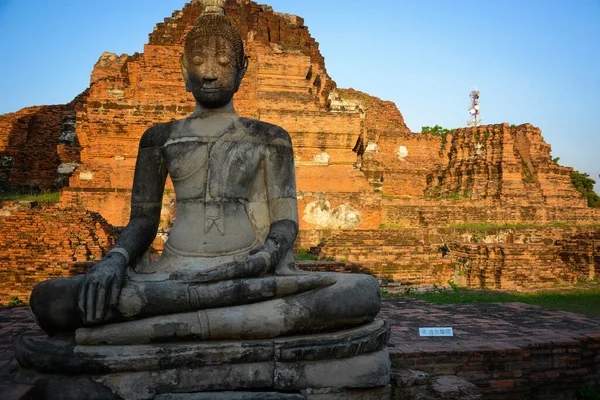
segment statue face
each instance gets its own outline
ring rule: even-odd
[[[235,62],[235,52],[231,43],[225,38],[217,36],[210,36],[197,38],[185,51],[182,68],[187,90],[191,92],[199,103],[208,108],[215,108],[224,106],[230,101],[239,88],[241,80],[245,71],[238,68]]]

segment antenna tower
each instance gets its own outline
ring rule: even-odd
[[[475,88],[470,92],[471,101],[471,105],[467,108],[472,117],[471,119],[467,121],[468,126],[476,126],[480,125],[482,121],[479,117],[480,111],[480,101],[479,103],[480,92]]]

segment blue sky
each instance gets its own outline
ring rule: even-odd
[[[369,0],[264,0],[276,10],[302,16],[312,35],[320,43],[328,71],[339,87],[356,89],[396,103],[411,130],[420,132],[421,126],[438,124],[450,128],[466,126],[470,89],[475,85],[481,92],[481,117],[485,124],[508,122],[514,124],[529,122],[542,129],[545,140],[552,145],[552,155],[560,157],[560,164],[574,167],[600,182],[600,125],[596,120],[600,113],[600,0],[461,0]],[[53,0],[0,0],[0,114],[15,111],[29,105],[66,103],[87,87],[93,65],[104,51],[130,54],[142,51],[154,26],[185,3],[180,0],[109,0],[95,1]]]

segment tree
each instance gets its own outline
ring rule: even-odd
[[[600,207],[600,197],[595,193],[594,188],[595,180],[589,177],[589,173],[581,173],[577,171],[572,171],[571,178],[572,182],[577,190],[581,193],[587,198],[589,207]]]

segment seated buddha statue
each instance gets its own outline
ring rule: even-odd
[[[289,134],[282,128],[265,122],[238,116],[233,108],[233,95],[237,92],[248,65],[240,35],[232,26],[218,2],[209,3],[186,38],[180,63],[187,91],[192,93],[196,103],[195,111],[188,118],[152,126],[141,137],[133,181],[130,221],[111,250],[84,275],[45,281],[36,286],[29,300],[38,325],[49,335],[74,334],[77,345],[136,344],[183,339],[215,340],[258,339],[330,331],[360,325],[373,320],[380,307],[380,293],[376,280],[368,275],[305,272],[296,268],[292,254],[292,247],[298,231],[298,221],[293,150]],[[144,256],[157,234],[167,174],[172,181],[176,197],[177,216],[160,258],[152,263]],[[27,363],[36,364],[32,355]]]

